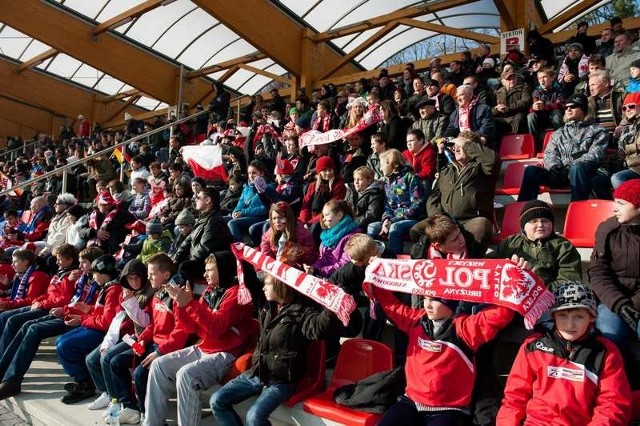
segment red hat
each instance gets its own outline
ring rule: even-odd
[[[103,191],[97,196],[96,201],[98,205],[111,205],[115,204],[115,200],[114,199],[108,191]]]
[[[285,159],[283,159],[279,161],[278,160],[275,169],[275,174],[284,175],[292,175],[294,172],[294,168],[291,162]]]
[[[640,105],[640,92],[632,92],[634,93],[629,93],[625,96],[623,104],[625,105],[629,104],[633,104]]]
[[[144,222],[140,220],[136,220],[135,222],[131,223],[125,225],[126,228],[130,230],[134,230],[140,234],[145,234],[146,230],[146,225]]]
[[[322,156],[317,160],[316,165],[316,172],[318,173],[323,171],[329,169],[335,170],[335,164],[333,160],[328,156]]]
[[[623,182],[614,192],[614,198],[624,200],[632,204],[636,207],[640,207],[640,179],[633,179]]]

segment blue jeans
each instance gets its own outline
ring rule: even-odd
[[[256,248],[260,245],[262,236],[269,228],[269,220],[264,220],[254,224],[249,227],[249,234],[253,244]]]
[[[624,353],[628,353],[630,341],[632,340],[632,331],[628,325],[615,313],[611,311],[608,307],[603,304],[599,304],[597,308],[598,315],[596,319],[595,326],[602,334],[605,337],[612,341]]]
[[[389,229],[387,246],[390,251],[395,254],[399,254],[403,253],[404,243],[405,238],[407,237],[412,226],[416,224],[416,220],[405,219],[407,220],[402,220],[392,223]],[[382,228],[382,222],[374,222],[369,225],[367,231],[368,235],[375,239],[380,239],[380,232]]]
[[[571,191],[571,201],[588,200],[592,190],[597,199],[611,199],[610,187],[608,177],[602,174],[594,167],[584,162],[575,162],[570,166],[568,175]],[[546,168],[530,166],[525,168],[521,189],[518,197],[518,201],[526,201],[538,199],[540,185],[552,185],[549,172]]]
[[[0,376],[2,376],[4,381],[11,381],[19,383],[23,381],[24,377],[37,353],[38,348],[42,340],[51,337],[67,332],[73,328],[65,325],[63,319],[48,315],[40,318],[28,321],[17,332],[0,359]]]
[[[265,220],[265,218],[261,216],[259,217],[252,217],[249,216],[245,217],[241,217],[234,219],[230,219],[227,224],[230,231],[232,235],[234,242],[242,242],[244,237],[245,233],[248,233],[250,226]],[[257,243],[259,244],[259,240]]]
[[[404,424],[409,425],[440,426],[457,426],[461,425],[466,416],[461,411],[444,409],[439,411],[418,411],[414,402],[406,396],[401,396],[396,403],[385,412],[383,417],[378,424],[378,426],[392,426]]]
[[[30,306],[25,307],[19,308],[0,314],[0,331],[3,335],[0,339],[0,354],[4,354],[11,342],[22,326],[28,321],[49,315],[48,311],[44,309],[31,310]]]
[[[90,380],[90,375],[85,362],[87,355],[97,347],[104,338],[105,332],[84,327],[80,327],[70,331],[59,337],[56,346],[56,351],[60,362],[65,372],[76,382],[81,382]]]
[[[246,421],[246,426],[265,426],[270,425],[269,416],[282,402],[287,400],[293,393],[296,385],[290,384],[273,384],[265,387],[261,385],[258,377],[249,377],[247,373],[243,373],[223,386],[212,395],[209,402],[214,416],[220,426],[242,426],[243,422],[233,408],[233,406],[257,394],[259,396],[247,412]]]
[[[141,413],[145,413],[144,401],[145,403],[147,385],[149,374],[149,366],[144,367],[138,363],[133,372],[133,379],[135,386],[135,390],[138,407],[138,409]],[[148,343],[146,346],[146,352],[140,357],[140,361],[144,359],[149,354],[157,350],[158,345],[154,343]]]
[[[130,346],[123,341],[108,349],[104,354],[100,354],[100,346],[96,347],[86,358],[86,365],[96,388],[101,392],[107,392],[110,398],[115,398],[127,408],[138,408],[133,407],[131,393],[131,382],[129,369],[132,365],[134,355]]]
[[[611,176],[611,183],[614,189],[616,189],[624,182],[628,180],[636,179],[640,178],[640,175],[634,171],[630,169],[626,169],[616,173]]]

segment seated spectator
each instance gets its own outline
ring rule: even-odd
[[[394,148],[402,151],[406,147],[405,142],[406,134],[408,126],[406,121],[402,119],[396,105],[390,100],[383,100],[380,105],[380,109],[383,120],[380,132],[384,134],[390,148]]]
[[[638,115],[640,112],[640,93],[630,93],[625,96],[622,111],[624,118],[621,123],[620,130],[616,129],[616,133],[620,133],[618,140],[618,152],[623,158],[627,168],[616,173],[611,176],[611,182],[614,189],[615,189],[627,180],[640,178],[640,127],[638,127]]]
[[[3,227],[2,244],[3,249],[10,247],[22,245],[22,242],[18,238],[18,236],[22,230],[26,227],[26,223],[22,222],[17,210],[13,209],[8,209],[4,211],[3,216],[5,222]]]
[[[555,131],[564,125],[563,119],[564,113],[564,99],[561,92],[559,84],[554,79],[555,74],[553,70],[548,68],[537,71],[537,80],[539,84],[533,92],[533,102],[527,118],[529,132],[534,136],[536,145],[536,151],[541,153],[543,143],[544,131],[551,126]]]
[[[628,381],[622,369],[622,361],[619,351],[609,340],[592,332],[593,324],[596,319],[596,302],[593,293],[579,281],[569,281],[554,291],[555,304],[550,310],[554,320],[553,329],[546,329],[528,338],[521,347],[507,380],[504,399],[497,418],[497,425],[520,425],[523,421],[545,423],[551,418],[566,424],[587,424],[600,422],[604,424],[629,424],[632,411],[632,399]],[[583,378],[579,380],[553,379],[553,368],[563,373],[575,373],[580,376],[593,375],[594,379]],[[571,355],[579,353],[585,357],[579,360]],[[565,347],[572,347],[568,352]]]
[[[591,95],[588,99],[588,116],[598,124],[606,129],[608,133],[608,141],[613,140],[613,133],[617,125],[621,122],[622,116],[622,104],[624,97],[624,93],[620,90],[613,88],[607,71],[603,70],[599,71],[595,71],[589,75],[589,87]]]
[[[132,183],[133,197],[128,208],[129,213],[137,219],[143,220],[147,218],[152,207],[146,180],[141,178],[135,178]]]
[[[23,220],[26,225],[17,233],[17,241],[32,242],[43,240],[46,238],[52,216],[51,210],[45,197],[41,196],[37,196],[31,200],[30,209],[25,219],[23,214]]]
[[[588,97],[591,95],[589,85],[589,78],[595,71],[602,70],[606,70],[606,66],[605,57],[595,54],[588,58],[588,71],[587,75],[583,77],[580,81],[575,87],[573,94],[582,94]]]
[[[268,424],[270,414],[293,394],[296,388],[296,383],[304,374],[304,361],[310,339],[323,339],[336,329],[338,324],[337,318],[327,309],[320,311],[302,303],[294,289],[268,275],[263,286],[267,304],[260,312],[260,337],[252,359],[252,365],[248,370],[225,384],[210,397],[209,404],[218,424],[231,425],[241,424],[233,406],[255,395],[259,396],[248,410],[246,420],[249,425]]]
[[[413,123],[412,128],[421,130],[424,135],[425,141],[430,144],[434,144],[436,139],[437,139],[444,135],[445,130],[449,124],[449,118],[435,109],[435,100],[431,99],[425,99],[416,105],[419,113],[419,118]]]
[[[490,91],[493,91],[500,86],[500,77],[499,73],[496,69],[496,60],[490,57],[485,57],[481,62],[481,64],[476,71],[476,76],[481,84],[489,88]]]
[[[273,188],[273,183],[265,183],[266,166],[260,160],[253,160],[248,168],[248,182],[244,184],[241,196],[227,224],[232,235],[234,242],[242,242],[245,234],[248,234],[249,228],[253,224],[264,221],[267,217],[268,208],[266,199],[263,195],[269,186]],[[258,243],[253,241],[254,245]]]
[[[333,128],[332,123],[333,117],[331,113],[331,108],[329,102],[325,100],[318,102],[317,109],[315,115],[311,122],[311,130],[316,130],[324,133]]]
[[[425,86],[424,81],[421,76],[414,76],[412,84],[413,90],[413,94],[409,98],[407,102],[408,116],[412,119],[417,120],[419,116],[418,105],[423,101],[429,98],[425,90]]]
[[[554,132],[548,145],[544,152],[544,167],[526,167],[519,195],[517,201],[526,201],[536,199],[539,193],[539,185],[546,185],[554,188],[570,186],[571,190],[571,201],[587,200],[593,190],[597,198],[610,199],[609,180],[607,176],[601,173],[598,169],[604,165],[605,151],[608,144],[608,138],[606,130],[587,117],[587,98],[583,95],[575,95],[567,100],[565,107],[565,126]]]
[[[614,192],[615,201],[614,216],[601,223],[596,232],[595,243],[588,271],[590,285],[599,300],[596,328],[606,337],[616,344],[626,359],[630,382],[636,387],[640,382],[640,374],[630,351],[629,342],[639,340],[638,329],[640,321],[640,290],[636,284],[640,279],[636,258],[640,236],[638,225],[640,221],[640,179],[632,179],[621,184]]]
[[[149,194],[150,202],[152,207],[161,202],[164,198],[163,192],[165,187],[168,183],[168,178],[163,172],[160,162],[155,161],[150,164],[150,173],[151,173],[147,179],[149,186]]]
[[[438,81],[432,78],[428,83],[426,87],[426,93],[429,98],[435,101],[435,106],[436,110],[440,112],[447,117],[450,117],[455,109],[455,103],[451,94],[441,92],[441,87]],[[456,92],[455,86],[453,89],[454,96]]]
[[[72,382],[65,385],[66,394],[60,400],[65,404],[72,404],[88,398],[95,394],[95,387],[85,363],[85,357],[100,344],[118,310],[119,302],[122,292],[122,287],[118,279],[118,272],[115,259],[110,255],[104,255],[93,261],[91,266],[94,277],[100,288],[97,298],[97,303],[93,309],[87,305],[77,308],[83,312],[76,314],[70,314],[65,317],[65,324],[71,326],[79,326],[59,337],[56,346],[58,358],[65,372],[72,378]]]
[[[235,359],[252,348],[256,338],[257,331],[251,315],[253,308],[251,303],[242,305],[238,303],[238,284],[234,282],[235,260],[228,251],[208,255],[205,262],[205,277],[208,287],[197,301],[190,290],[169,286],[164,287],[177,309],[176,319],[195,332],[200,340],[196,345],[174,351],[170,354],[159,356],[151,362],[146,392],[144,425],[158,425],[164,423],[168,410],[168,401],[172,394],[177,391],[178,423],[186,425],[199,425],[201,417],[200,392],[217,384],[223,379],[233,365]]]
[[[297,181],[301,181],[303,180],[306,168],[306,164],[303,158],[300,154],[299,149],[299,140],[297,135],[293,135],[285,138],[284,145],[286,150],[286,154],[284,158],[291,163],[294,169],[293,178]]]
[[[160,215],[161,222],[164,228],[172,228],[176,218],[183,209],[191,207],[192,194],[191,190],[191,186],[184,181],[178,180],[173,187],[173,197],[170,198],[165,208]]]
[[[130,200],[131,194],[126,189],[123,183],[119,180],[115,180],[110,181],[107,186],[108,190],[112,196],[116,201],[121,203],[124,208],[128,208]]]
[[[557,79],[561,86],[563,97],[568,98],[574,93],[575,89],[579,82],[585,79],[588,73],[588,62],[589,56],[585,54],[583,45],[577,42],[567,44],[566,49],[566,55],[560,66],[557,75]]]
[[[99,247],[109,253],[114,253],[119,249],[119,245],[123,242],[126,235],[126,224],[134,222],[134,217],[127,211],[122,208],[120,204],[115,201],[108,191],[102,191],[97,197],[96,202],[97,206],[89,216],[89,233],[90,243]]]
[[[146,232],[147,238],[143,241],[141,253],[136,258],[146,264],[148,259],[156,253],[164,253],[168,251],[171,245],[173,238],[172,232],[169,230],[164,230],[161,222],[157,218],[146,222]]]
[[[147,237],[146,232],[146,225],[144,221],[140,220],[136,220],[135,222],[125,225],[125,228],[131,231],[126,236],[124,240],[120,245],[120,248],[114,256],[116,259],[118,268],[121,269],[128,262],[132,259],[137,257],[141,253],[144,241]]]
[[[403,245],[408,231],[423,216],[424,197],[424,186],[411,167],[405,163],[405,159],[398,150],[386,150],[381,157],[381,166],[384,176],[384,186],[386,194],[384,212],[380,221],[371,223],[367,229],[367,234],[376,240],[386,236],[388,240],[388,249],[395,254],[403,253]]]
[[[98,293],[98,284],[91,279],[91,266],[93,261],[102,255],[101,250],[95,246],[80,251],[80,266],[82,273],[78,278],[73,273],[68,280],[77,282],[70,302],[63,307],[55,307],[50,310],[48,315],[28,321],[18,328],[6,327],[2,336],[6,348],[0,357],[0,376],[2,380],[0,387],[0,399],[5,399],[17,395],[21,392],[21,384],[36,354],[40,343],[43,339],[57,336],[79,326],[76,321],[65,323],[67,316],[72,315],[78,315],[84,313],[80,309],[88,308],[95,300]],[[100,303],[104,303],[104,299]]]
[[[496,145],[500,147],[502,136],[509,133],[518,134],[528,133],[526,117],[532,104],[531,88],[525,84],[519,81],[518,75],[512,71],[503,71],[501,75],[501,80],[502,86],[495,91],[496,101],[497,105],[492,110],[495,123],[496,133]]]
[[[411,251],[411,257],[415,259],[424,259],[455,258],[459,259],[470,258],[472,259],[484,257],[484,253],[479,243],[475,241],[474,237],[451,217],[445,214],[436,214],[425,220],[424,234],[417,243],[412,246]],[[414,304],[414,307],[420,307]]]
[[[473,235],[475,239],[486,252],[492,232],[492,224],[489,218],[493,218],[493,199],[495,192],[495,184],[497,177],[499,160],[495,151],[483,145],[478,134],[463,131],[454,141],[453,149],[454,155],[454,162],[443,167],[440,171],[432,193],[427,201],[427,216],[431,217],[439,213],[447,213]],[[424,232],[425,221],[423,221],[411,229],[411,241],[418,241]],[[437,146],[441,155],[445,144],[441,142]],[[444,160],[439,164],[447,164]]]
[[[615,36],[613,53],[606,57],[606,61],[607,67],[611,72],[612,85],[615,87],[624,87],[625,83],[628,79],[630,64],[634,61],[638,59],[638,51],[634,50],[631,44],[633,43],[634,37],[631,33],[625,31]]]
[[[221,214],[226,216],[231,214],[237,205],[239,200],[242,193],[243,187],[246,182],[246,179],[244,175],[234,173],[229,176],[228,181],[228,187],[226,191],[224,191],[224,197],[221,202],[220,211]]]
[[[347,184],[347,193],[344,199],[349,205],[354,215],[353,217],[360,229],[366,229],[368,225],[379,220],[384,211],[385,197],[384,187],[381,182],[375,181],[373,170],[366,166],[362,166],[355,170],[353,184]]]
[[[366,165],[367,156],[363,147],[364,142],[363,135],[361,132],[350,135],[346,140],[347,144],[346,150],[343,157],[341,174],[344,184],[352,183],[354,178],[353,174],[356,169],[362,166]]]
[[[393,102],[397,108],[400,115],[403,118],[407,116],[407,99],[405,90],[401,87],[396,87],[393,93]]]
[[[475,100],[475,103],[482,104],[491,105],[495,104],[492,91],[487,90],[486,86],[482,86],[477,76],[474,75],[466,76],[463,82],[463,85],[468,85],[472,87],[473,91],[473,100]],[[457,96],[457,90],[456,93],[456,101],[458,101]]]
[[[449,74],[445,68],[442,68],[431,72],[431,79],[438,82],[439,92],[444,95],[447,95],[451,100],[455,95],[456,86],[450,82],[449,78]],[[442,109],[438,109],[446,115],[451,115],[447,112],[446,108]]]
[[[458,88],[456,98],[458,106],[451,115],[448,126],[444,135],[448,137],[457,137],[462,132],[473,132],[479,135],[483,144],[490,147],[496,147],[494,136],[495,124],[491,109],[488,105],[475,102],[474,100],[472,87],[468,85],[463,85]]]
[[[4,330],[4,326],[8,318],[13,314],[13,310],[31,305],[35,301],[47,292],[47,286],[49,283],[49,276],[44,272],[38,269],[35,256],[32,251],[24,249],[19,249],[12,252],[12,266],[16,273],[12,281],[9,294],[5,297],[0,297],[0,329]]]
[[[90,230],[88,221],[89,217],[86,213],[83,207],[78,204],[75,204],[67,209],[67,214],[69,218],[70,224],[67,229],[66,238],[66,242],[74,246],[79,250],[82,250],[86,245],[89,238],[89,232]]]
[[[195,222],[195,218],[192,212],[188,209],[184,209],[180,213],[176,219],[175,224],[178,231],[177,234],[172,243],[171,246],[167,252],[168,255],[172,256],[180,246],[186,237],[190,234],[193,229]]]
[[[630,64],[629,71],[630,76],[625,85],[625,89],[626,93],[635,93],[640,92],[640,59],[636,59]]]
[[[344,201],[333,200],[326,203],[322,211],[322,230],[320,237],[319,258],[311,265],[307,264],[303,264],[305,272],[321,277],[328,277],[341,266],[347,263],[349,260],[348,256],[344,250],[345,245],[351,236],[359,231],[357,223],[353,220],[353,215],[348,204]]]
[[[424,133],[419,129],[414,129],[409,130],[406,136],[406,143],[407,149],[402,153],[407,162],[411,165],[415,174],[422,182],[424,189],[424,195],[427,196],[430,194],[433,182],[436,172],[436,161],[437,155],[435,145],[425,138]]]
[[[190,186],[191,181],[192,177],[188,172],[184,170],[184,166],[182,163],[174,162],[170,162],[168,166],[169,174],[168,181],[168,185],[173,188],[178,182],[182,182],[188,186]]]
[[[336,168],[334,160],[328,156],[323,156],[318,158],[315,166],[316,170],[316,174],[315,181],[308,185],[307,191],[303,199],[302,205],[299,217],[299,221],[306,225],[310,226],[320,222],[322,215],[322,208],[328,201],[335,200],[343,200],[346,193],[346,188],[339,176],[336,176]]]
[[[611,28],[604,28],[601,33],[600,42],[591,56],[598,55],[605,57],[609,56],[613,53],[614,45],[614,37],[615,35]]]
[[[374,171],[374,178],[377,180],[381,179],[383,176],[381,169],[380,162],[380,155],[389,148],[386,139],[382,133],[377,133],[371,136],[371,148],[372,152],[369,156],[367,160],[367,167]]]

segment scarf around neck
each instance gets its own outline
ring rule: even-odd
[[[341,238],[358,228],[358,225],[349,214],[345,214],[342,220],[337,224],[333,227],[328,229],[323,230],[320,236],[321,242],[325,247],[329,248],[333,248],[337,245]]]
[[[37,267],[34,265],[30,265],[24,273],[15,277],[14,280],[10,297],[11,300],[21,299],[25,297],[29,287],[29,281],[30,277]]]
[[[25,227],[23,231],[25,233],[30,233],[35,231],[38,221],[46,214],[51,210],[48,206],[45,206],[36,213],[33,216],[29,222]]]

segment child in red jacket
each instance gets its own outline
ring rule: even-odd
[[[594,331],[594,324],[597,313],[595,297],[590,289],[580,282],[568,281],[554,291],[555,303],[550,311],[555,322],[552,330],[547,329],[528,338],[521,347],[508,378],[502,405],[497,417],[497,424],[502,425],[585,425],[629,425],[632,407],[630,386],[625,375],[622,357],[614,344]]]
[[[400,302],[392,292],[373,286],[373,293],[386,315],[398,328],[407,334],[408,340],[405,370],[407,385],[405,393],[385,414],[378,424],[380,426],[440,424],[438,425],[460,425],[470,412],[471,398],[476,373],[474,354],[481,345],[494,338],[500,329],[506,326],[514,316],[514,312],[504,307],[491,306],[474,315],[454,315],[459,302],[455,301],[428,297],[424,299],[424,309],[414,309]]]
[[[4,311],[0,316],[0,330],[4,330],[4,324],[6,320],[2,317],[5,312],[18,308],[31,305],[34,300],[40,296],[46,294],[49,278],[47,274],[37,269],[34,253],[28,250],[19,249],[13,252],[12,257],[12,266],[16,273],[13,280],[9,296],[0,298],[0,311]]]

